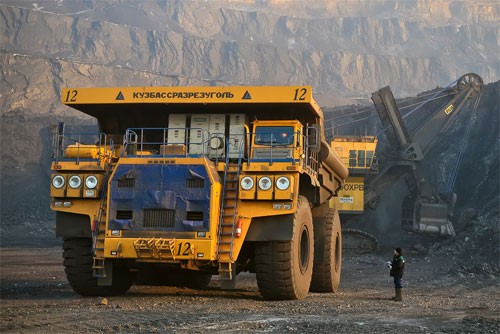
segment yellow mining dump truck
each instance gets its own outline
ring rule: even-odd
[[[242,271],[255,272],[259,289],[265,299],[303,299],[309,291],[334,292],[338,288],[341,266],[341,230],[338,212],[328,208],[328,201],[342,186],[349,172],[324,139],[323,114],[313,98],[311,87],[132,87],[110,88],[65,88],[62,92],[62,103],[98,119],[99,134],[70,133],[61,122],[55,132],[51,182],[52,209],[56,211],[56,236],[64,238],[64,262],[66,274],[72,288],[81,295],[111,295],[125,293],[136,279],[144,283],[183,285],[194,288],[206,288],[213,275],[219,275],[222,289],[235,288],[235,276]]]

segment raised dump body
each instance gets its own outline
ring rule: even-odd
[[[133,282],[182,285],[194,288],[205,288],[213,275],[219,274],[222,288],[234,288],[236,275],[242,271],[255,272],[261,294],[267,299],[296,299],[305,297],[309,291],[332,292],[338,288],[341,265],[341,232],[338,212],[328,208],[328,200],[337,194],[348,174],[347,169],[325,141],[323,130],[323,113],[314,100],[309,86],[281,87],[158,87],[68,88],[62,90],[62,103],[96,118],[100,133],[84,141],[84,135],[65,133],[63,125],[54,136],[54,160],[52,165],[51,206],[56,212],[56,234],[64,239],[64,262],[68,279],[75,291],[83,295],[104,295],[125,293]]]

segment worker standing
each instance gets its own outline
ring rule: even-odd
[[[404,269],[405,263],[404,259],[402,255],[402,249],[398,247],[394,251],[394,256],[390,268],[390,276],[394,278],[395,292],[395,297],[392,298],[392,300],[397,301],[402,301],[402,289],[401,280],[403,276]]]

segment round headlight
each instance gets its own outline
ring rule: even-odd
[[[64,177],[60,175],[55,175],[52,180],[52,184],[55,188],[59,189],[61,188],[65,185],[65,181]]]
[[[91,175],[92,176],[88,176],[85,180],[85,184],[88,189],[93,189],[97,186],[98,182],[97,178],[95,176]]]
[[[69,186],[74,189],[79,187],[81,184],[81,178],[79,176],[73,175],[75,176],[71,176],[68,182]]]
[[[261,177],[258,182],[258,185],[261,190],[268,190],[271,188],[272,184],[272,182],[270,178],[265,176],[263,177]]]
[[[290,184],[290,180],[286,177],[284,176],[282,176],[278,178],[276,182],[276,186],[278,189],[283,191],[289,188]]]
[[[240,184],[242,189],[245,190],[249,190],[253,188],[254,184],[254,182],[253,178],[247,176],[242,178]]]

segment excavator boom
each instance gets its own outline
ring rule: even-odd
[[[456,85],[450,88],[446,93],[454,97],[445,104],[417,128],[413,135],[408,131],[389,87],[385,87],[372,94],[372,98],[384,128],[392,128],[388,135],[391,150],[399,153],[396,157],[387,162],[383,173],[393,172],[394,167],[406,166],[408,168],[399,168],[400,173],[406,174],[410,193],[403,202],[403,211],[402,224],[405,229],[411,231],[446,236],[455,236],[453,225],[450,220],[456,200],[456,194],[451,193],[437,194],[426,180],[425,171],[422,160],[433,145],[441,133],[447,130],[453,118],[456,117],[468,99],[479,97],[483,84],[481,77],[473,73],[468,73],[459,78]],[[377,182],[372,183],[370,189],[377,191]],[[380,173],[374,180],[380,180],[384,175]]]
[[[360,166],[360,157],[364,157],[370,152],[365,146],[366,138],[356,139],[352,137],[336,137],[331,143],[334,150],[345,155],[344,163],[349,169],[350,175],[334,206],[338,207],[341,214],[350,216],[364,212],[358,203],[360,198],[365,206],[375,209],[382,194],[401,178],[405,176],[410,194],[403,200],[402,225],[405,230],[421,233],[443,236],[455,236],[451,218],[456,200],[456,194],[452,193],[453,185],[447,186],[446,193],[437,193],[426,179],[426,167],[423,160],[441,134],[448,130],[452,121],[464,107],[466,101],[474,98],[479,99],[483,83],[482,77],[473,73],[467,73],[459,78],[453,85],[438,91],[429,100],[419,96],[420,105],[405,116],[401,114],[389,85],[373,93],[371,97],[379,116],[388,142],[385,162],[377,159],[381,155],[376,140],[370,140],[377,148],[374,154],[370,153],[370,164],[365,160]],[[360,252],[364,252],[370,248],[376,248],[376,243],[371,236],[367,238],[351,229],[344,229],[352,233],[352,245],[346,245],[345,249],[353,248]],[[412,132],[402,120],[431,100],[442,102],[445,97],[449,98],[436,108],[427,108],[433,113],[423,112],[416,116],[425,117],[412,125]],[[364,181],[363,187],[358,187],[358,192],[353,191],[354,185]],[[345,233],[347,241],[349,233]]]

